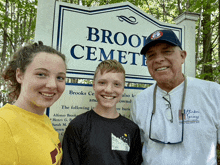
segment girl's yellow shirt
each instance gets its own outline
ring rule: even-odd
[[[39,115],[29,112],[14,105],[6,104],[4,107],[0,108],[0,164],[3,165],[59,165],[61,162],[63,153],[58,133],[54,129],[49,118],[45,115]]]

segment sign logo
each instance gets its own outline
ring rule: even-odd
[[[200,112],[195,110],[191,110],[187,109],[188,110],[184,110],[184,123],[186,124],[190,124],[199,123],[200,121]],[[182,123],[182,114],[180,109],[179,112],[179,123]]]
[[[163,32],[159,31],[156,32],[151,35],[151,40],[155,40],[161,38],[163,36]]]

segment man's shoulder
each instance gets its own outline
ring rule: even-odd
[[[188,80],[187,78],[189,85],[190,86],[200,88],[200,89],[209,88],[209,89],[216,88],[220,89],[220,85],[218,83],[206,80],[196,78],[192,77],[188,77]]]
[[[155,86],[155,84],[154,84],[149,87],[145,89],[136,95],[136,99],[145,98],[146,100],[146,97],[150,95],[151,97]]]

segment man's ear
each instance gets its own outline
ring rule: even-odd
[[[21,84],[23,80],[24,74],[20,69],[21,68],[17,68],[16,71],[16,78],[17,82]]]
[[[187,52],[184,50],[181,51],[182,65],[184,63],[187,55]]]

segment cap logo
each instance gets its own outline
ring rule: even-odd
[[[159,31],[157,31],[151,35],[151,40],[154,40],[158,39],[163,36],[163,32]]]

